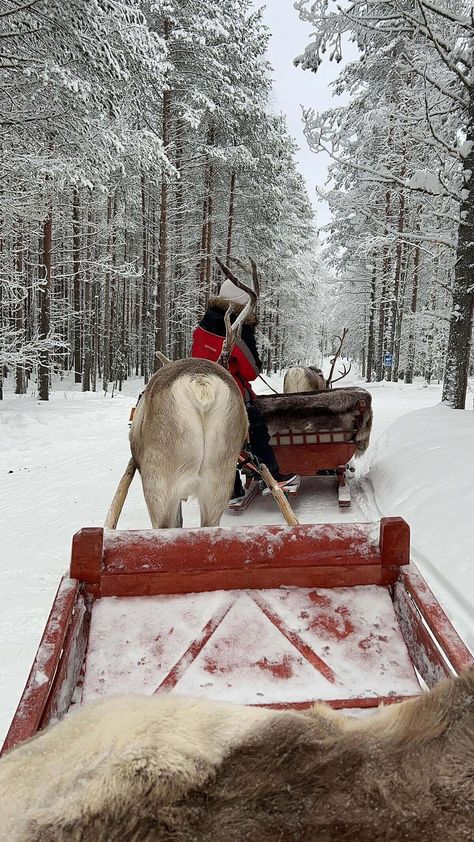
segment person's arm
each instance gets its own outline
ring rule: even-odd
[[[244,324],[242,331],[242,340],[247,347],[252,357],[254,366],[257,371],[257,377],[262,369],[262,362],[259,355],[257,347],[254,328]]]

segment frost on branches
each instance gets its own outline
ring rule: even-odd
[[[352,313],[354,352],[361,357],[367,378],[396,379],[402,374],[409,383],[415,374],[444,377],[443,398],[456,408],[464,408],[468,374],[473,372],[472,346],[474,239],[474,29],[471,4],[460,0],[381,2],[352,2],[341,7],[325,0],[296,0],[300,16],[314,26],[315,34],[297,63],[316,73],[325,53],[338,62],[351,40],[357,47],[357,58],[344,66],[335,85],[335,94],[344,94],[349,103],[318,114],[310,110],[305,114],[307,139],[316,152],[325,150],[332,160],[326,196],[334,217],[330,230],[330,258],[345,291],[338,304],[343,313]]]
[[[0,3],[1,77],[1,242],[0,370],[19,393],[35,387],[41,399],[48,399],[51,372],[72,370],[84,390],[117,388],[133,372],[147,380],[154,370],[157,349],[174,358],[187,355],[192,330],[209,296],[219,288],[214,255],[254,254],[263,272],[262,337],[268,367],[277,367],[307,349],[308,297],[297,292],[315,286],[314,226],[310,204],[294,163],[294,146],[283,120],[269,114],[270,72],[265,53],[269,34],[249,2],[204,0],[33,0],[24,4],[5,0]],[[295,331],[281,315],[288,306],[301,329]],[[309,311],[317,312],[317,299],[312,291]]]

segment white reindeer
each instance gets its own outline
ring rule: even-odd
[[[239,453],[247,437],[248,419],[241,393],[234,379],[224,367],[246,318],[256,305],[258,294],[257,266],[252,262],[256,291],[234,278],[234,282],[250,296],[248,302],[231,327],[232,305],[226,313],[226,337],[218,363],[202,359],[184,359],[168,363],[151,378],[138,404],[130,431],[130,442],[133,459],[140,472],[145,499],[153,528],[182,526],[181,502],[192,495],[198,498],[202,526],[217,526],[231,495]]]
[[[339,371],[340,377],[334,378],[334,368],[337,360],[340,355],[343,343],[348,332],[348,328],[344,328],[341,336],[338,336],[339,344],[331,361],[331,366],[329,375],[326,380],[322,370],[314,366],[293,366],[289,368],[285,374],[283,388],[283,393],[291,393],[321,391],[325,391],[332,388],[333,384],[347,376],[351,369],[351,363],[348,367],[343,363],[343,371]]]
[[[313,366],[291,366],[285,374],[283,386],[283,393],[309,392],[326,390],[326,382],[322,370]]]

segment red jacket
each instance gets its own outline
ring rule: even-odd
[[[247,345],[240,339],[235,344],[229,360],[229,371],[233,375],[245,401],[255,399],[255,395],[249,382],[255,380],[259,373],[257,363]],[[191,356],[203,358],[216,362],[220,355],[224,341],[224,337],[214,334],[198,325],[193,334]]]

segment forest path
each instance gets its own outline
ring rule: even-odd
[[[128,381],[124,393],[109,399],[99,394],[81,393],[59,382],[49,404],[40,403],[33,397],[8,395],[0,406],[0,433],[2,441],[0,456],[0,572],[4,597],[0,614],[0,740],[6,732],[29,672],[60,577],[68,569],[72,535],[82,527],[102,524],[118,482],[129,459],[128,420],[130,409],[142,388],[140,381]],[[394,384],[374,385],[371,389],[374,401],[374,431],[369,453],[356,462],[356,476],[352,481],[353,503],[349,510],[338,507],[335,479],[328,477],[303,479],[300,494],[290,500],[301,523],[370,521],[379,518],[365,480],[374,441],[393,419],[411,410],[437,403],[440,389],[400,388]],[[245,524],[282,523],[281,513],[270,495],[256,500],[247,512],[237,515],[226,511],[222,520],[222,526],[239,528]],[[119,525],[123,528],[148,528],[149,522],[138,475],[132,484]],[[192,501],[185,505],[185,526],[199,524],[198,506]],[[273,385],[279,389],[280,378],[272,378]]]

